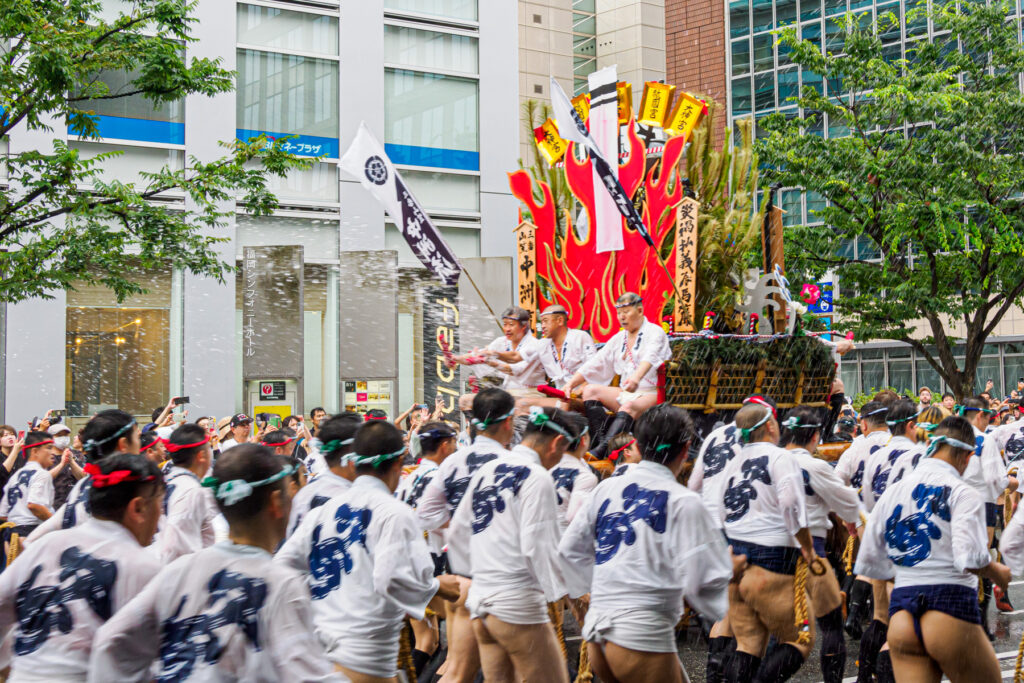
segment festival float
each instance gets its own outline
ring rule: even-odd
[[[517,231],[518,305],[534,313],[556,303],[568,310],[570,326],[588,331],[599,344],[619,330],[613,301],[625,291],[639,292],[647,319],[662,322],[670,336],[673,355],[661,370],[660,399],[701,414],[739,409],[743,398],[758,392],[772,397],[780,408],[827,405],[836,367],[831,347],[807,328],[813,323],[804,305],[794,300],[784,273],[782,211],[772,204],[772,190],[757,206],[757,162],[752,150],[750,120],[736,121],[738,140],[718,146],[714,143],[716,105],[659,82],[647,82],[635,113],[629,84],[618,83],[618,180],[641,217],[652,244],[619,213],[601,212],[608,194],[590,155],[578,144],[563,139],[556,123],[535,105],[527,107],[538,156],[533,165],[508,174],[511,191],[522,203]],[[616,220],[622,233],[622,249],[602,250],[597,243],[599,222]],[[590,94],[571,100],[577,115],[591,129]],[[800,293],[804,304],[814,304],[821,293],[815,285],[805,285]],[[749,260],[760,244],[760,264]]]

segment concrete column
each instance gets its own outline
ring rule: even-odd
[[[234,411],[236,387],[241,380],[235,368],[235,282],[233,272],[222,285],[213,279],[198,277],[185,273],[182,284],[182,328],[171,332],[188,341],[182,344],[182,393],[191,397],[190,413],[224,415]],[[193,155],[205,162],[224,156],[226,151],[217,143],[235,138],[236,118],[235,94],[231,92],[214,97],[192,96],[186,100],[186,157]],[[197,41],[188,47],[190,57],[221,58],[223,69],[236,69],[236,5],[222,0],[201,0],[197,7],[198,22],[192,26]],[[217,258],[229,263],[235,263],[235,222],[232,214],[226,226],[217,230],[215,234],[232,238],[232,242],[216,245]],[[223,210],[232,210],[234,201],[224,205]]]

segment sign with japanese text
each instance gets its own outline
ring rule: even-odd
[[[699,202],[692,198],[684,198],[678,208],[676,250],[675,277],[678,293],[674,309],[674,322],[675,332],[693,332],[696,310],[696,278]]]
[[[531,317],[535,320],[537,313],[536,243],[535,238],[535,227],[528,223],[521,223],[516,232],[517,256],[517,284],[518,306],[531,313]]]
[[[243,249],[242,278],[243,379],[296,378],[303,376],[303,319],[304,301],[303,246],[248,246]]]
[[[423,289],[423,341],[424,351],[423,380],[424,402],[432,407],[436,399],[440,397],[444,419],[457,417],[458,399],[461,393],[458,366],[450,368],[446,360],[446,351],[458,353],[460,317],[457,286],[431,285]]]

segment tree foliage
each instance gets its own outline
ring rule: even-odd
[[[839,282],[841,299],[835,304],[843,329],[853,329],[862,338],[888,338],[908,343],[927,359],[960,399],[974,390],[974,377],[985,341],[1011,307],[1020,305],[1024,291],[1024,271],[1019,260],[1024,250],[1024,104],[1019,79],[1024,69],[1024,56],[1015,22],[1006,22],[1009,6],[964,2],[936,5],[928,18],[918,9],[907,14],[908,27],[927,19],[933,21],[935,40],[908,43],[905,59],[889,55],[879,36],[900,23],[894,14],[880,16],[876,25],[850,14],[842,20],[842,50],[836,55],[798,37],[794,28],[782,30],[779,42],[790,50],[790,60],[823,77],[822,91],[805,85],[797,99],[803,113],[793,119],[778,113],[763,123],[770,134],[757,144],[765,180],[820,193],[829,203],[817,216],[825,224],[787,229],[786,262],[791,276],[813,278],[831,270]],[[858,239],[858,258],[852,255],[848,244]],[[830,130],[829,140],[820,135],[824,125]]]
[[[216,232],[241,201],[252,213],[267,214],[276,207],[276,197],[266,188],[269,178],[309,164],[261,138],[246,142],[224,142],[225,156],[215,160],[187,159],[184,168],[142,173],[142,183],[128,183],[102,176],[103,167],[116,152],[86,159],[58,138],[49,149],[18,151],[0,159],[7,173],[7,188],[0,192],[0,301],[15,302],[35,297],[50,297],[49,291],[71,287],[77,281],[108,286],[121,299],[140,290],[130,277],[134,270],[169,266],[222,280],[232,266],[217,259],[216,244],[227,239]],[[84,139],[99,138],[95,103],[141,96],[157,106],[193,95],[211,96],[233,90],[235,77],[216,60],[188,56],[195,3],[182,0],[130,0],[116,19],[103,19],[99,0],[0,0],[0,138],[29,131],[51,131],[68,127]],[[105,74],[129,74],[128,86],[112,91]],[[185,203],[152,201],[169,193],[185,197]]]

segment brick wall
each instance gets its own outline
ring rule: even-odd
[[[716,100],[720,106],[717,118],[716,143],[720,144],[724,136],[726,117],[726,47],[724,13],[726,0],[665,0],[666,28],[666,60],[667,82],[693,94],[706,95]]]

